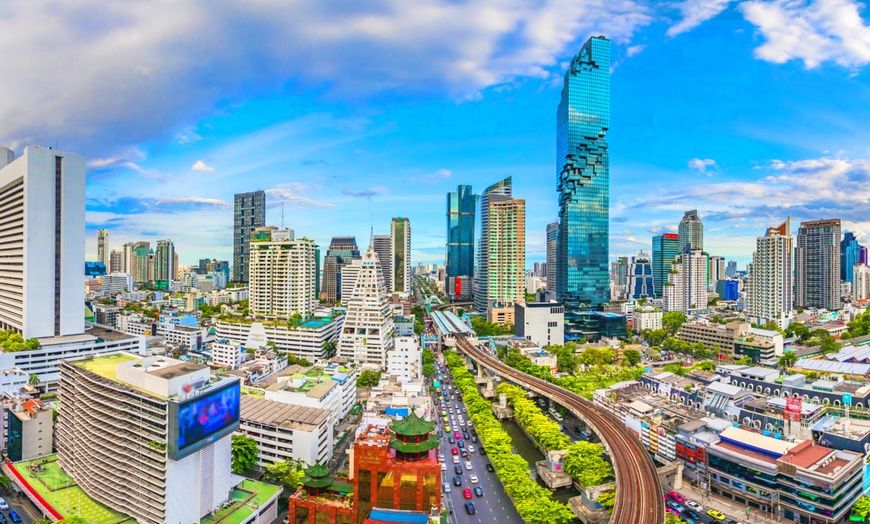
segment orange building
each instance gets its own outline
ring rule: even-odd
[[[437,458],[438,437],[432,434],[436,424],[419,419],[413,412],[407,417],[386,427],[371,425],[359,432],[354,443],[352,462],[353,485],[328,479],[328,470],[319,464],[307,470],[302,488],[290,497],[289,524],[364,524],[374,508],[439,515],[441,490],[441,466]]]

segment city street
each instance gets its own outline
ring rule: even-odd
[[[470,443],[475,449],[468,459],[460,457],[462,485],[458,487],[453,484],[454,471],[451,450],[457,444],[450,444],[446,431],[441,438],[440,450],[444,457],[447,469],[442,471],[442,481],[450,484],[452,493],[442,493],[444,506],[453,511],[449,521],[453,523],[482,523],[520,524],[524,522],[504,490],[503,486],[494,472],[488,472],[484,467],[490,461],[479,453],[479,443],[466,442],[466,446]],[[464,505],[467,500],[463,496],[463,491],[467,486],[473,490],[478,485],[483,491],[483,497],[473,495],[470,501],[474,503],[476,514],[467,515]],[[451,395],[450,406],[456,405],[465,406],[457,400],[456,395]],[[476,484],[471,484],[470,474],[476,474],[480,481]],[[473,470],[466,470],[464,465],[467,460],[473,465]],[[439,429],[444,430],[443,420],[439,418]],[[467,413],[462,413],[463,419],[469,424]],[[454,417],[458,418],[454,411]],[[451,435],[453,430],[451,425]]]

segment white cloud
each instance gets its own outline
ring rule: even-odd
[[[667,36],[672,37],[682,33],[690,31],[702,23],[717,16],[728,7],[732,0],[683,0],[678,7],[682,15],[682,19],[667,30]]]
[[[280,184],[274,188],[266,190],[269,200],[268,205],[288,204],[305,207],[334,208],[334,204],[319,201],[299,195],[298,193],[304,192],[312,188],[301,183],[289,183],[285,184]]]
[[[641,44],[637,45],[631,46],[627,48],[626,53],[628,57],[632,57],[638,54],[644,50],[647,46],[646,44]]]
[[[209,166],[205,164],[205,162],[201,160],[197,160],[190,170],[201,172],[210,172],[214,171],[214,168]]]
[[[415,180],[420,183],[427,184],[432,184],[448,179],[453,175],[451,170],[442,168],[432,173],[427,174],[416,178]]]
[[[220,199],[191,196],[189,197],[169,197],[157,200],[156,205],[179,205],[192,204],[209,205],[217,207],[226,207],[230,205],[229,203]]]
[[[254,8],[246,4],[155,1],[144,4],[122,4],[100,0],[86,0],[57,6],[26,0],[7,0],[0,7],[4,28],[0,35],[0,52],[4,57],[0,144],[38,136],[67,136],[71,148],[82,150],[86,145],[105,151],[161,136],[173,136],[182,144],[197,140],[200,134],[188,126],[213,112],[217,105],[278,93],[278,86],[298,84],[314,86],[331,85],[335,94],[349,98],[398,89],[462,99],[488,87],[528,77],[548,78],[559,61],[576,52],[585,37],[604,33],[617,43],[627,43],[638,28],[652,22],[652,11],[638,0],[542,0],[531,3],[524,0],[419,0],[381,0],[353,5],[341,0],[261,1]]]
[[[845,67],[857,68],[870,62],[870,28],[862,19],[859,11],[865,6],[854,0],[780,0],[768,1],[752,0],[740,4],[740,8],[748,21],[758,27],[758,31],[767,41],[755,50],[756,57],[773,63],[784,63],[793,59],[802,60],[807,68],[813,68],[828,60]]]
[[[689,160],[687,164],[689,168],[707,174],[706,168],[716,165],[716,161],[712,159],[706,159],[694,158]]]

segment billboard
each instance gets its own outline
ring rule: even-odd
[[[798,397],[786,397],[786,406],[784,412],[784,419],[794,422],[800,422],[801,418],[802,404],[802,398]]]
[[[170,403],[169,416],[169,457],[174,460],[178,460],[235,431],[239,427],[240,413],[240,384],[235,380],[194,397],[183,401]]]

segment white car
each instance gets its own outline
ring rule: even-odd
[[[453,463],[457,464],[460,463],[460,460],[458,455],[454,455],[453,458]]]
[[[445,463],[442,463],[442,468],[441,466],[442,471],[445,471],[446,473],[447,468]]]
[[[6,501],[2,498],[0,498],[0,510],[8,510],[11,508],[10,507]]]
[[[684,501],[684,505],[699,513],[704,513],[705,511],[703,507],[699,504],[696,502],[689,500]]]
[[[472,470],[473,468],[472,464],[470,461],[466,461],[465,464],[465,469],[468,470]]]
[[[468,453],[472,453],[476,450],[475,449],[473,445],[468,445],[467,448]]]
[[[471,483],[475,484],[478,483],[478,479],[477,475],[473,474],[469,477]]]

